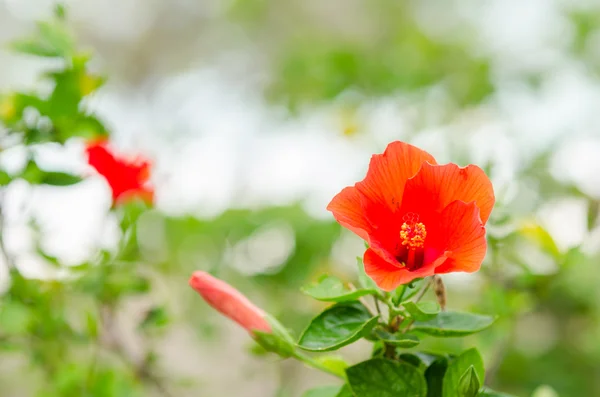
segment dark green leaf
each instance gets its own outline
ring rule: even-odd
[[[324,276],[316,284],[303,288],[302,291],[306,294],[318,300],[325,301],[339,302],[352,301],[357,299],[363,296],[376,293],[376,291],[365,289],[351,290],[345,286],[341,280],[332,276]]]
[[[437,316],[441,309],[438,303],[429,301],[415,303],[413,302],[407,302],[403,303],[403,306],[413,318],[417,321],[427,321],[432,319]]]
[[[400,333],[392,334],[386,331],[382,330],[378,330],[374,332],[376,336],[383,341],[388,344],[403,348],[410,348],[418,345],[421,342],[417,336],[410,334],[406,334]]]
[[[353,392],[358,397],[426,397],[427,392],[427,388],[425,380],[422,374],[414,367],[408,364],[401,363],[385,359],[376,358],[361,363],[347,369],[347,373],[348,381]]]
[[[458,393],[460,397],[476,397],[481,386],[479,379],[476,373],[473,364],[465,372],[461,377],[459,381],[459,393]]]
[[[479,332],[487,328],[493,324],[496,318],[491,316],[459,312],[442,312],[433,319],[426,321],[418,321],[414,323],[413,330],[439,337],[454,337],[463,336]]]
[[[337,397],[341,390],[343,386],[324,386],[313,389],[309,390],[302,395],[302,397]]]
[[[460,392],[461,383],[461,379],[466,372],[472,367],[478,379],[477,379],[480,384],[484,384],[485,373],[483,361],[478,351],[473,348],[464,352],[450,363],[443,380],[443,397],[464,397]]]
[[[335,396],[338,397],[355,397],[350,388],[346,383],[341,389],[339,393]]]
[[[139,325],[139,329],[147,330],[161,328],[169,324],[169,317],[164,307],[154,307],[149,310],[142,321]]]
[[[82,181],[81,177],[65,173],[59,172],[43,172],[42,174],[40,183],[55,186],[68,186],[76,184]]]
[[[427,397],[438,397],[442,396],[442,392],[443,382],[444,376],[448,367],[448,360],[445,358],[440,358],[431,363],[425,372],[425,377],[427,382],[428,390]]]
[[[373,317],[361,303],[357,302],[346,302],[344,303],[339,303],[329,308],[313,319],[309,325],[302,334],[298,343],[300,348],[311,351],[328,351],[338,349],[357,340],[370,331],[376,324],[378,320],[378,316]]]

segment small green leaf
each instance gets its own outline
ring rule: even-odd
[[[336,397],[355,397],[350,388],[349,385],[345,384],[340,391]]]
[[[164,307],[154,307],[149,310],[146,313],[143,320],[139,323],[139,328],[143,330],[149,330],[153,329],[162,328],[169,324],[169,317]]]
[[[437,337],[456,337],[463,336],[479,332],[487,328],[493,324],[497,317],[459,312],[442,312],[431,320],[425,321],[418,321],[413,324],[413,330]]]
[[[4,186],[8,185],[11,181],[12,179],[9,174],[4,171],[1,171],[0,169],[0,186]]]
[[[483,361],[478,351],[473,348],[464,352],[450,363],[443,379],[443,397],[467,397],[461,393],[461,380],[467,371],[472,367],[476,375],[478,381],[480,385],[484,383],[485,374]]]
[[[365,289],[351,290],[345,286],[341,280],[332,276],[324,276],[316,284],[303,288],[302,291],[306,294],[318,300],[323,301],[342,302],[355,300],[363,296],[376,293],[376,291]]]
[[[285,358],[292,356],[294,352],[294,345],[290,344],[286,339],[278,335],[271,333],[267,333],[260,331],[253,331],[254,338],[258,344],[264,348],[267,352],[271,352],[277,354],[282,357]]]
[[[425,283],[425,279],[420,278],[414,280],[408,284],[402,285],[394,291],[392,300],[395,305],[399,305],[401,303],[406,301],[411,298],[419,292]]]
[[[481,386],[481,384],[476,373],[473,364],[465,372],[461,377],[459,381],[458,393],[460,397],[476,397]]]
[[[349,365],[342,357],[333,355],[324,356],[316,357],[315,360],[323,366],[338,374],[343,377],[345,377],[345,370]]]
[[[378,316],[373,317],[361,303],[356,302],[349,302],[339,303],[327,309],[312,320],[301,336],[298,344],[300,348],[310,351],[329,351],[338,349],[359,339],[367,333],[377,324]]]
[[[442,396],[443,382],[444,376],[448,367],[448,360],[445,358],[439,358],[429,365],[425,372],[425,376],[428,386],[427,391],[428,389],[427,397],[437,397]]]
[[[400,333],[392,334],[386,331],[382,330],[375,331],[375,335],[384,342],[398,347],[405,348],[410,348],[418,345],[421,342],[417,336],[410,334],[406,334]]]
[[[82,181],[81,177],[73,175],[67,173],[57,172],[43,172],[41,178],[40,183],[55,186],[68,186],[76,184]]]
[[[427,392],[427,388],[425,380],[422,374],[414,367],[408,364],[401,363],[385,359],[376,358],[358,364],[347,369],[348,382],[354,395],[360,397],[426,397]]]
[[[256,331],[253,332],[254,338],[266,351],[274,353],[286,358],[292,356],[295,351],[295,343],[293,338],[289,331],[278,321],[273,317],[267,314],[265,318],[271,327],[271,332],[267,333]]]
[[[406,310],[416,321],[426,321],[430,320],[434,318],[439,314],[441,309],[438,303],[429,301],[415,303],[413,302],[406,302],[402,304]]]
[[[485,388],[476,396],[481,397],[515,397],[515,396],[504,393],[498,392],[488,388]],[[534,395],[531,397],[539,397],[541,396],[536,396],[534,391]],[[549,397],[554,397],[552,396],[546,396]]]
[[[357,257],[357,261],[358,281],[362,288],[369,290],[380,291],[376,284],[365,272],[362,258]]]
[[[324,386],[309,390],[302,395],[302,397],[337,397],[341,390],[343,386]]]

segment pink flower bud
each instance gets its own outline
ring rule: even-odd
[[[196,271],[192,275],[189,281],[190,286],[199,293],[206,302],[222,314],[236,322],[252,334],[254,330],[268,333],[272,332],[271,326],[265,318],[265,313],[251,302],[237,290],[223,281],[214,277],[203,271]]]

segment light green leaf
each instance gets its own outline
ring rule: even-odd
[[[429,365],[429,366],[425,371],[425,376],[428,386],[428,390],[427,397],[438,397],[442,395],[443,383],[444,376],[448,367],[448,360],[445,358],[439,358]]]
[[[4,186],[8,185],[11,181],[12,179],[9,174],[4,171],[1,171],[0,169],[0,186]]]
[[[401,363],[385,359],[376,358],[361,363],[347,369],[348,382],[355,396],[362,397],[426,397],[427,391],[427,386],[423,375],[414,367],[408,364]]]
[[[379,316],[373,317],[363,305],[356,301],[352,302],[339,303],[329,308],[313,319],[301,336],[298,344],[300,348],[310,351],[329,351],[338,349],[357,340],[369,332],[377,323]]]
[[[360,283],[361,287],[368,290],[379,291],[379,289],[374,281],[365,273],[364,266],[362,258],[357,257],[357,266],[359,285]]]
[[[324,386],[313,389],[309,390],[302,395],[302,397],[337,397],[343,386]]]
[[[456,337],[463,336],[479,332],[487,328],[493,324],[497,317],[459,312],[442,312],[431,320],[425,321],[418,321],[413,324],[413,330],[437,337]]]
[[[481,386],[479,379],[476,373],[473,364],[465,372],[461,377],[459,381],[459,397],[476,397]]]
[[[547,385],[541,385],[534,390],[531,397],[559,397],[558,393],[551,387]],[[497,394],[497,396],[502,397],[511,397],[503,394]]]
[[[302,292],[318,300],[323,301],[342,302],[355,300],[363,296],[376,293],[376,291],[365,289],[351,290],[345,286],[341,280],[332,276],[325,276],[320,279],[318,283],[303,288]]]
[[[338,374],[343,377],[345,377],[345,369],[349,366],[347,362],[340,356],[330,355],[326,356],[315,357],[317,358],[313,359],[323,366]]]
[[[413,318],[417,321],[427,321],[432,319],[439,314],[441,309],[438,303],[430,301],[423,302],[416,303],[412,302],[407,302],[403,303],[403,306]]]
[[[504,393],[498,392],[488,388],[485,388],[476,396],[481,397],[515,397],[515,396]],[[535,396],[535,395],[531,397],[541,397],[539,396]],[[555,397],[553,396],[545,396],[548,397]]]
[[[268,352],[274,353],[284,358],[292,356],[294,352],[294,346],[292,345],[286,340],[278,335],[271,333],[267,333],[260,331],[253,331],[253,336],[257,343]]]
[[[417,336],[410,334],[404,334],[400,333],[392,334],[386,331],[382,330],[378,330],[374,333],[377,337],[386,343],[399,347],[406,348],[410,348],[418,345],[421,342]]]
[[[278,321],[273,317],[267,314],[265,318],[271,326],[271,332],[267,333],[256,331],[253,332],[255,340],[267,351],[270,352],[275,353],[285,358],[290,357],[295,352],[295,342],[289,331]]]
[[[483,361],[478,351],[473,348],[464,352],[454,360],[450,364],[444,376],[443,383],[443,397],[467,397],[460,393],[461,379],[468,370],[472,367],[481,385],[484,383],[485,373]]]

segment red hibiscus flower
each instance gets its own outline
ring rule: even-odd
[[[438,165],[433,157],[423,150],[402,142],[390,143],[384,153],[372,157],[367,174],[364,180],[344,189],[335,196],[327,208],[341,225],[349,229],[368,242],[369,246],[364,255],[365,272],[384,290],[390,291],[417,278],[452,272],[474,272],[479,269],[486,252],[485,224],[489,217],[495,201],[492,185],[482,169],[472,164],[463,168],[453,164]]]
[[[148,202],[153,202],[153,189],[147,185],[150,175],[150,162],[144,159],[138,158],[130,159],[117,155],[113,153],[105,140],[100,140],[91,142],[86,146],[86,153],[88,157],[88,162],[97,172],[103,176],[111,187],[112,193],[113,203],[118,203],[133,197],[139,197]]]
[[[272,328],[265,318],[266,314],[259,308],[253,304],[243,295],[233,287],[221,280],[216,278],[205,272],[201,271],[196,271],[192,275],[189,281],[190,286],[199,293],[206,302],[219,312],[237,323],[245,329],[252,335],[253,331],[259,331],[267,333],[272,333]]]

